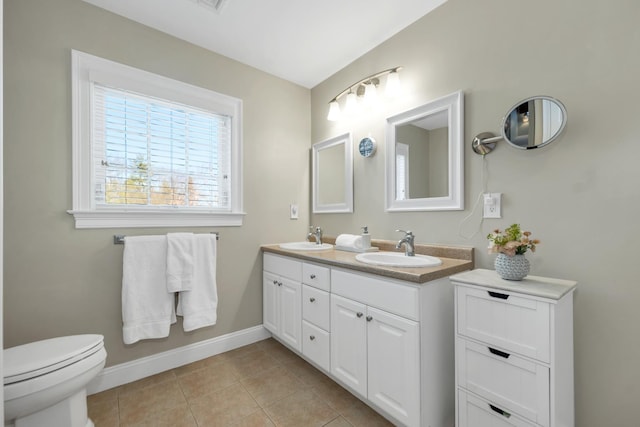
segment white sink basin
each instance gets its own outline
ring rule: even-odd
[[[317,251],[321,250],[325,250],[332,249],[333,245],[325,243],[319,245],[314,242],[304,241],[300,241],[302,242],[297,242],[283,243],[279,245],[281,249],[292,250]]]
[[[441,265],[442,261],[438,258],[426,255],[416,255],[411,257],[407,256],[403,253],[397,252],[389,252],[382,251],[378,252],[363,253],[356,255],[356,260],[367,264],[380,266],[397,267],[432,267]]]

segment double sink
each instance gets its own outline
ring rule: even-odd
[[[371,265],[389,267],[415,268],[434,267],[442,265],[442,259],[433,256],[417,254],[414,256],[407,256],[402,252],[379,251],[377,252],[370,252],[360,253],[356,255],[355,259],[360,262]],[[279,245],[281,249],[307,251],[319,251],[332,249],[333,245],[325,243],[321,244],[316,244],[315,242],[304,241],[285,243]]]

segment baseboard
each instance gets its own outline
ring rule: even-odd
[[[272,335],[262,326],[257,326],[178,348],[106,368],[92,381],[87,385],[87,394],[94,394],[106,390],[190,363],[266,339]]]

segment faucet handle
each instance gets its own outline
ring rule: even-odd
[[[405,235],[409,236],[413,236],[413,235],[412,231],[408,231],[407,229],[407,231],[399,229],[397,229],[396,232],[401,232],[405,233]]]

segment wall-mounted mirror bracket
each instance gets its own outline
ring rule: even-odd
[[[497,142],[503,140],[503,136],[495,136],[489,132],[484,132],[475,136],[475,137],[472,141],[471,145],[474,152],[481,155],[485,155],[491,152],[495,147]]]

